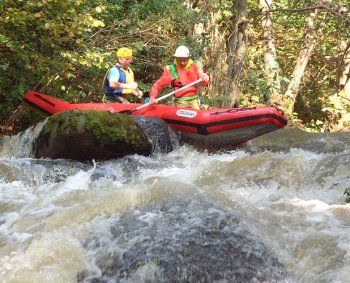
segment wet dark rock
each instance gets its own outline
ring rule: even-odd
[[[36,158],[62,158],[80,161],[99,160],[106,160],[125,156],[131,154],[150,155],[152,151],[152,146],[143,130],[131,117],[124,114],[88,110],[84,111],[80,110],[74,110],[72,111],[66,111],[49,117],[47,121],[35,142],[35,148],[34,153]]]
[[[180,198],[176,200],[158,201],[158,203],[133,212],[127,213],[114,220],[114,224],[110,228],[109,240],[114,243],[123,242],[133,242],[133,246],[126,249],[121,257],[98,236],[85,242],[85,248],[91,252],[93,250],[98,260],[95,261],[101,271],[100,276],[89,276],[85,274],[79,278],[83,282],[119,282],[138,279],[142,282],[282,282],[287,276],[285,269],[259,239],[246,230],[233,211],[224,208],[218,204],[199,198],[192,200]],[[152,279],[138,272],[150,263],[157,266],[158,273],[152,275]],[[118,250],[127,247],[114,247]],[[105,256],[108,250],[109,256]]]
[[[179,137],[168,125],[165,121],[157,117],[141,116],[132,116],[135,122],[139,124],[142,128],[148,137],[151,141],[153,148],[153,153],[167,153],[175,149],[178,145],[178,141]]]
[[[271,151],[277,151],[288,152],[291,148],[296,148],[318,153],[341,152],[348,148],[350,144],[350,133],[346,132],[332,133],[313,133],[307,132],[299,128],[291,127],[286,127],[270,133],[269,133],[248,141],[244,147],[245,150],[256,152],[268,150]]]

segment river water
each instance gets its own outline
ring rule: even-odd
[[[242,148],[225,152],[200,151],[188,145],[179,146],[175,141],[174,150],[168,153],[156,152],[149,157],[135,155],[103,162],[82,163],[66,160],[35,159],[32,155],[32,142],[41,126],[12,137],[4,136],[0,142],[0,282],[268,282],[350,282],[350,204],[346,204],[344,192],[350,185],[350,134],[307,134],[291,128],[280,130],[249,142]]]

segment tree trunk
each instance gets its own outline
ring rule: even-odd
[[[305,39],[298,57],[296,63],[291,80],[286,91],[284,95],[284,109],[286,110],[287,114],[292,115],[294,109],[294,105],[299,91],[299,87],[305,70],[314,48],[316,44],[323,29],[325,22],[326,13],[315,35],[314,34],[314,27],[315,21],[317,14],[317,10],[313,10],[310,14],[307,20],[307,25],[305,33]]]
[[[280,80],[279,78],[280,70],[279,65],[277,61],[277,54],[276,52],[274,32],[272,24],[272,13],[268,13],[272,8],[273,4],[273,0],[260,0],[260,4],[262,7],[262,25],[263,33],[264,49],[264,53],[265,71],[266,81],[269,91],[269,96],[268,98],[269,104],[273,104],[282,105],[281,90]]]
[[[348,98],[348,101],[350,101],[350,79],[348,79],[345,85],[343,90],[342,90],[344,94],[344,96]]]
[[[210,101],[210,106],[216,108],[221,108],[227,106],[226,97],[228,97],[228,88],[226,76],[227,76],[227,54],[223,47],[226,43],[227,34],[225,29],[220,29],[219,18],[220,10],[208,4],[204,7],[208,13],[208,21],[205,25],[205,29],[207,33],[207,43],[209,43],[204,53],[205,57],[205,65],[209,68],[208,73],[211,79],[211,82],[207,88],[202,88],[202,90],[205,95]],[[216,99],[219,97],[225,99]],[[202,107],[206,107],[204,104]]]
[[[343,60],[342,64],[343,68],[342,74],[339,81],[339,91],[342,92],[350,90],[347,88],[350,88],[345,86],[350,85],[350,41],[349,39],[347,43],[343,42],[342,43],[342,50],[344,55],[343,56]],[[350,95],[350,93],[346,93],[349,95]]]
[[[241,78],[242,68],[245,53],[246,49],[246,36],[245,31],[247,20],[247,0],[242,0],[240,1],[234,1],[232,6],[233,20],[233,31],[229,37],[230,39],[228,45],[228,55],[227,62],[228,66],[227,75],[228,80],[230,80],[229,86],[230,94],[229,92],[231,106],[237,105],[239,92],[239,87]]]

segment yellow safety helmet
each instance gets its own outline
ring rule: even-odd
[[[123,48],[118,49],[116,52],[117,57],[123,57],[121,58],[127,57],[131,57],[132,55],[132,49],[125,47],[121,47]]]

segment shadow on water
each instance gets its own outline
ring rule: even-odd
[[[278,261],[257,238],[246,230],[233,211],[222,207],[220,204],[201,198],[189,199],[184,196],[176,198],[159,200],[153,204],[109,220],[109,236],[108,243],[101,236],[95,234],[86,241],[84,246],[95,260],[95,263],[100,271],[97,276],[86,272],[79,275],[79,282],[216,282],[283,282],[287,275],[283,267]]]

